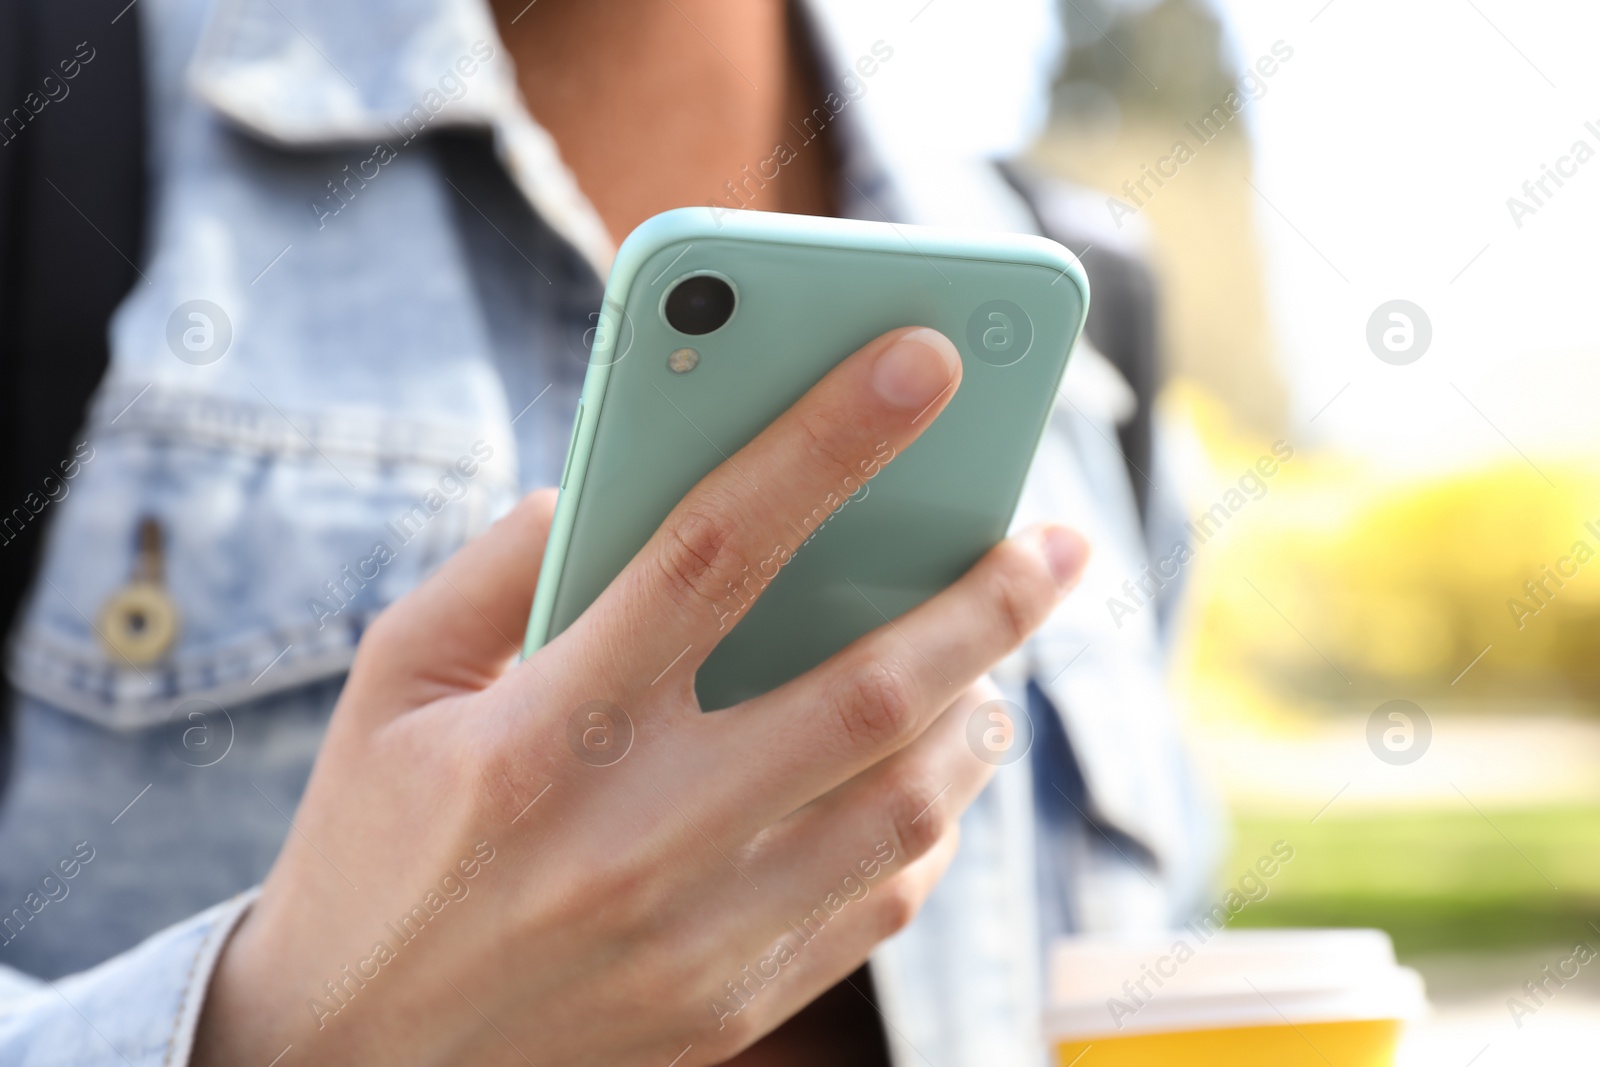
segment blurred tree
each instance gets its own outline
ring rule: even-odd
[[[1193,0],[1163,0],[1153,6],[1092,0],[1061,0],[1070,51],[1057,87],[1061,117],[1072,102],[1070,86],[1087,83],[1100,87],[1113,96],[1124,110],[1180,122],[1207,109],[1230,91],[1234,78],[1227,56],[1222,25],[1206,4]]]
[[[1120,199],[1122,208],[1107,207],[1094,221],[1131,234],[1149,229],[1152,257],[1164,287],[1163,334],[1169,374],[1190,377],[1224,400],[1236,417],[1258,430],[1281,434],[1286,423],[1286,390],[1275,362],[1264,297],[1250,186],[1251,152],[1243,117],[1203,145],[1184,127],[1226,100],[1236,79],[1223,26],[1203,0],[1162,0],[1154,5],[1095,0],[1061,0],[1070,49],[1055,91],[1051,127],[1034,152],[1039,164],[1063,177]],[[1150,196],[1128,190],[1146,174],[1182,138],[1197,154]]]
[[[1197,552],[1200,581],[1193,604],[1193,668],[1221,700],[1236,685],[1279,708],[1339,706],[1395,696],[1448,695],[1456,703],[1515,712],[1550,705],[1600,707],[1600,512],[1586,514],[1583,502],[1600,499],[1600,466],[1547,464],[1558,493],[1517,462],[1432,477],[1394,475],[1335,458],[1300,454],[1274,478],[1269,494]],[[1219,478],[1247,466],[1265,445],[1236,443],[1214,451]]]

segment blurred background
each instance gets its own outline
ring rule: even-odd
[[[1034,162],[1103,196],[1106,239],[1143,243],[1163,285],[1165,470],[1194,520],[1222,504],[1183,572],[1189,595],[1173,627],[1179,691],[1200,761],[1230,810],[1235,856],[1220,874],[1231,881],[1279,838],[1297,849],[1265,899],[1239,914],[1240,926],[1381,926],[1427,981],[1435,1013],[1409,1037],[1406,1063],[1482,1066],[1588,1060],[1600,1028],[1600,980],[1589,966],[1541,1006],[1522,987],[1584,943],[1600,947],[1600,396],[1594,323],[1600,200],[1600,106],[1592,55],[1600,13],[1584,3],[1195,0],[1061,0],[1070,48]],[[1294,451],[1259,493],[1239,481],[1280,440]],[[1514,1015],[1510,997],[1536,1010]]]

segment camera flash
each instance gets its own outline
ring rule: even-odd
[[[684,374],[694,370],[698,364],[700,357],[698,351],[692,348],[685,347],[674,350],[670,353],[667,360],[667,366],[673,373]]]

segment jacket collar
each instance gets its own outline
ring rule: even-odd
[[[513,181],[541,217],[604,278],[616,251],[612,236],[562,160],[554,140],[523,107],[511,60],[484,0],[218,0],[188,72],[188,86],[202,102],[247,131],[273,144],[307,149],[379,141],[398,151],[426,130],[448,127],[492,129],[496,151]]]
[[[188,75],[190,88],[209,106],[264,141],[308,148],[389,138],[419,125],[494,128],[503,160],[536,207],[599,268],[609,264],[613,243],[560,160],[552,140],[523,107],[509,53],[501,42],[486,0],[218,0]],[[1014,197],[991,173],[986,161],[1024,148],[1043,116],[1045,92],[1061,42],[1049,0],[945,0],[907,20],[904,4],[890,0],[806,0],[805,7],[825,71],[824,87],[848,99],[839,119],[845,153],[846,211],[868,219],[1020,230],[1033,228]]]
[[[454,86],[439,87],[459,60],[485,45],[494,58],[465,80],[466,89],[439,112],[441,123],[485,126],[518,100],[513,72],[485,0],[217,0],[191,72],[191,84],[212,106],[270,141],[309,145],[368,139],[432,96],[442,101]],[[1051,0],[943,0],[907,18],[902,0],[803,0],[826,69],[837,69],[839,82],[891,53],[882,74],[856,77],[867,85],[856,114],[873,138],[893,145],[896,154],[935,152],[945,158],[1001,157],[1025,147],[1043,121],[1048,86],[1063,44]]]
[[[313,147],[391,137],[393,128],[421,109],[435,123],[454,126],[489,126],[518,104],[512,62],[500,42],[488,6],[478,0],[218,0],[188,74],[190,88],[211,107],[262,139],[288,146]]]

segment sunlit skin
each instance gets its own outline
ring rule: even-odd
[[[552,133],[567,163],[618,242],[641,221],[663,210],[725,199],[725,184],[770,155],[778,142],[796,140],[788,122],[798,122],[822,101],[815,59],[782,0],[638,0],[622,5],[571,0],[491,0],[500,32],[515,64],[520,87],[534,117]],[[826,137],[804,147],[750,203],[752,208],[807,214],[830,214],[833,162]]]

